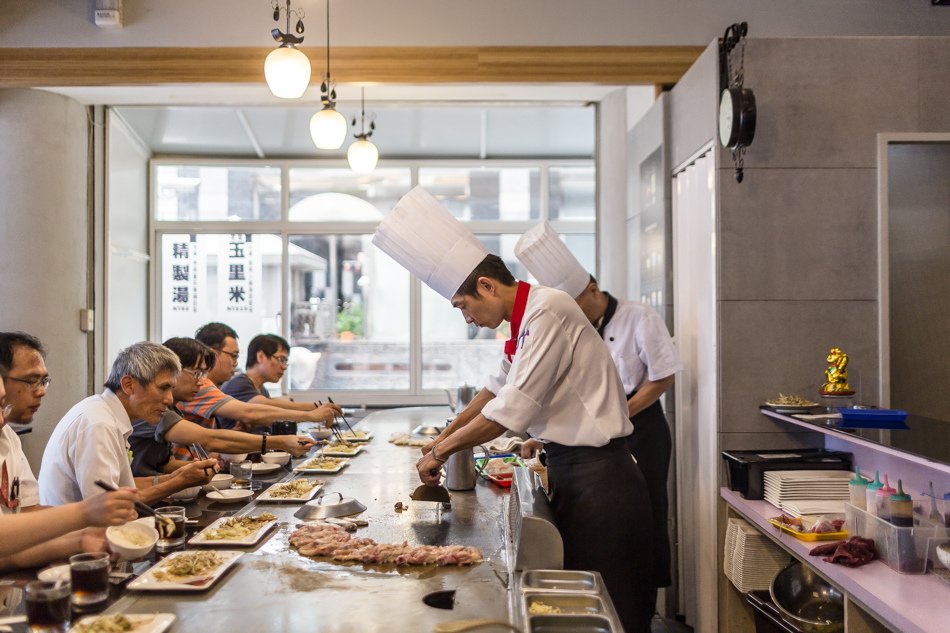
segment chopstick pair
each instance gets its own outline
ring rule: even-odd
[[[329,427],[336,440],[341,443],[346,443],[340,431],[336,426],[336,416],[334,413],[334,423]],[[322,406],[322,401],[319,400],[314,403],[318,406]]]
[[[137,511],[142,514],[155,517],[157,516],[155,512],[152,508],[138,500],[134,500],[133,503]],[[94,482],[96,486],[108,492],[113,492],[117,490],[117,488],[100,480],[95,480]]]
[[[340,417],[348,429],[351,434],[355,439],[356,435],[353,429],[349,424],[345,417],[345,416],[342,412],[342,407]],[[328,400],[330,404],[335,404],[332,399],[332,398],[328,396]]]
[[[189,448],[193,456],[198,461],[206,460],[210,458],[208,454],[200,444],[196,443],[192,443]],[[205,474],[208,475],[208,470],[212,471],[212,475],[216,473],[216,468],[210,467],[206,467],[204,470]]]

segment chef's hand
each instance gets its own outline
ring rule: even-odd
[[[535,439],[529,439],[521,445],[521,456],[525,459],[531,459],[535,457],[540,449],[543,445],[542,442]]]
[[[442,462],[436,459],[430,454],[425,454],[417,462],[416,466],[420,479],[425,485],[432,486],[437,486],[440,482]]]
[[[275,448],[286,451],[295,457],[300,457],[308,453],[315,443],[311,438],[298,435],[283,435],[279,436],[269,436],[268,440],[269,444]]]

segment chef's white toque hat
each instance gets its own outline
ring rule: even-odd
[[[449,212],[424,188],[417,186],[404,196],[378,226],[372,240],[375,245],[449,301],[467,277],[488,254],[487,250],[470,231]]]
[[[542,286],[546,286],[560,290],[575,298],[583,292],[590,280],[590,275],[580,264],[560,238],[556,231],[546,222],[542,222],[525,232],[519,239],[515,247],[515,255]]]

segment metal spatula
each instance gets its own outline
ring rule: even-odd
[[[417,501],[448,503],[450,502],[450,495],[445,487],[441,485],[435,486],[431,486],[424,484],[420,484],[410,495],[410,499]],[[429,472],[433,476],[437,474],[437,470],[434,469]]]

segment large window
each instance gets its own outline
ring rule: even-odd
[[[469,225],[489,251],[500,254],[517,278],[531,280],[512,252],[519,235],[542,219],[549,219],[581,262],[594,273],[594,166],[588,161],[448,161],[397,164],[360,176],[336,164],[314,161],[233,161],[229,162],[157,160],[153,162],[154,310],[156,337],[189,336],[203,323],[223,320],[238,331],[242,348],[258,333],[275,331],[291,341],[291,362],[282,388],[305,398],[340,394],[340,402],[391,403],[429,402],[442,398],[442,391],[463,383],[482,386],[487,375],[497,369],[508,324],[493,332],[467,325],[459,312],[372,245],[371,237],[379,221],[416,182],[431,190],[454,215]]]

